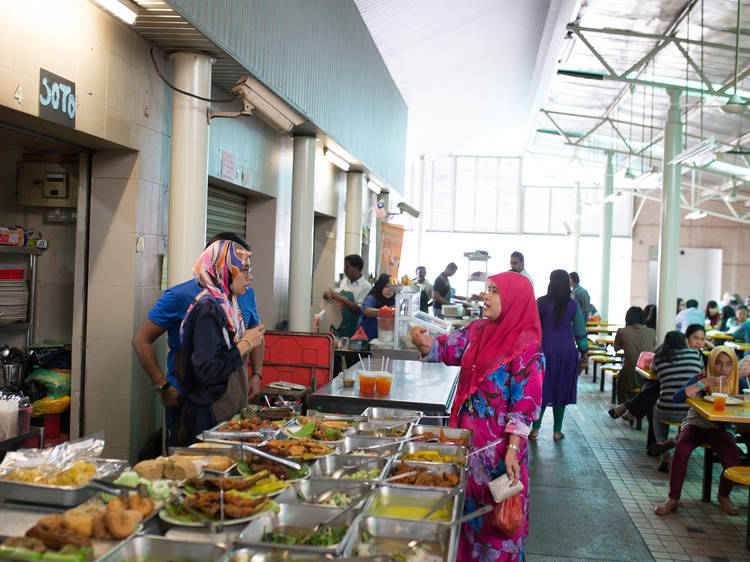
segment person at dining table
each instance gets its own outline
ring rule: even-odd
[[[617,400],[620,404],[627,400],[629,390],[637,386],[635,382],[635,369],[639,355],[644,351],[653,351],[657,343],[655,330],[645,325],[646,319],[643,311],[640,307],[632,306],[627,310],[625,318],[625,327],[617,330],[613,345],[615,351],[624,350],[623,361],[617,380]]]
[[[640,392],[635,396],[609,410],[608,414],[614,419],[621,417],[630,423],[631,428],[637,418],[647,417],[649,426],[647,436],[646,447],[647,453],[656,440],[654,433],[654,423],[653,412],[661,391],[659,378],[649,378],[642,383]],[[698,325],[690,325],[685,335],[688,347],[694,350],[700,351],[713,346],[706,340],[704,327]],[[705,368],[708,358],[702,354],[704,359],[703,363]]]
[[[705,316],[698,308],[698,301],[694,299],[689,299],[686,303],[686,308],[682,310],[676,315],[675,322],[675,329],[685,333],[689,325],[694,324],[705,325]]]
[[[707,304],[704,315],[707,322],[705,327],[708,329],[720,329],[722,319],[721,314],[718,303],[714,300],[710,300]]]
[[[512,536],[506,536],[490,524],[489,515],[462,524],[457,555],[458,562],[466,562],[476,559],[521,561],[525,555],[525,541],[528,533],[529,491],[527,438],[533,421],[539,416],[544,372],[544,359],[541,346],[541,329],[532,286],[528,279],[514,272],[506,272],[490,277],[484,300],[484,319],[476,320],[464,328],[433,339],[423,328],[414,327],[411,332],[412,341],[420,352],[422,360],[461,366],[449,426],[473,429],[473,447],[478,448],[496,442],[494,446],[469,458],[464,513],[472,512],[481,506],[494,504],[487,483],[505,473],[514,485],[519,480],[525,485],[521,495],[523,520],[518,532]]]
[[[670,473],[669,497],[667,501],[656,506],[654,510],[657,515],[665,515],[677,508],[686,474],[688,461],[693,450],[703,443],[708,443],[721,462],[724,469],[741,464],[734,435],[726,429],[727,423],[708,421],[695,408],[690,408],[684,420],[676,442]],[[739,378],[737,357],[732,349],[726,346],[717,346],[711,352],[706,376],[701,375],[693,376],[673,397],[673,402],[680,403],[685,402],[687,398],[704,397],[707,391],[713,393],[720,391],[729,394],[737,394],[741,389],[748,388],[747,380]],[[736,515],[740,512],[729,497],[733,484],[722,474],[720,481],[717,499],[723,510],[729,515]]]
[[[739,328],[748,320],[748,309],[743,305],[739,305],[736,310],[734,317],[730,318],[727,323],[726,328],[730,333]]]
[[[672,399],[675,393],[692,377],[701,373],[704,369],[701,352],[688,346],[685,334],[678,330],[674,330],[667,333],[661,346],[656,349],[651,365],[651,371],[659,378],[660,393],[653,411],[652,423],[655,442],[648,449],[649,454],[653,456],[660,456],[657,470],[664,472],[668,471],[670,455],[669,451],[675,444],[675,439],[668,439],[670,426],[668,422],[682,422],[688,412],[688,406],[684,403],[674,403]],[[692,337],[696,333],[696,329],[704,329],[698,324],[690,325]]]
[[[221,239],[209,245],[194,264],[193,271],[202,290],[195,298],[185,314],[180,330],[185,359],[182,388],[185,400],[184,413],[184,426],[188,444],[195,443],[199,433],[234,415],[248,404],[248,379],[245,367],[246,357],[253,349],[261,344],[264,330],[262,325],[249,329],[245,328],[237,297],[245,293],[252,277],[250,263],[251,253],[235,242]]]

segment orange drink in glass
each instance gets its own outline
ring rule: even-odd
[[[723,393],[713,393],[712,395],[714,398],[714,410],[718,412],[725,410],[727,394]]]
[[[362,394],[375,394],[376,376],[375,372],[367,371],[359,371],[359,389]]]
[[[376,378],[376,390],[378,394],[389,394],[391,386],[392,381],[392,377],[391,373],[387,372],[378,372]]]

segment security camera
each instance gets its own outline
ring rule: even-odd
[[[416,218],[418,218],[421,212],[417,210],[404,202],[397,203],[397,207],[401,213],[406,213]]]
[[[295,126],[304,122],[303,118],[289,107],[275,94],[258,80],[246,74],[236,82],[232,89],[233,96],[241,101],[244,109],[241,113],[247,115],[253,112],[279,132],[288,132]]]

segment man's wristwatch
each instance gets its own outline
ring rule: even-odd
[[[702,382],[699,381],[697,384],[697,386],[701,391],[704,390],[705,387]]]
[[[162,396],[164,396],[169,388],[171,387],[171,385],[168,381],[163,384],[164,385],[154,387],[155,391]]]
[[[253,372],[251,375],[251,377],[253,376],[257,376],[261,382],[263,378],[261,374],[262,373],[257,372]]]

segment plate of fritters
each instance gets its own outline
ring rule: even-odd
[[[261,447],[264,451],[277,456],[286,457],[293,459],[309,460],[334,453],[334,448],[324,443],[310,439],[296,439],[294,440],[271,440]]]

